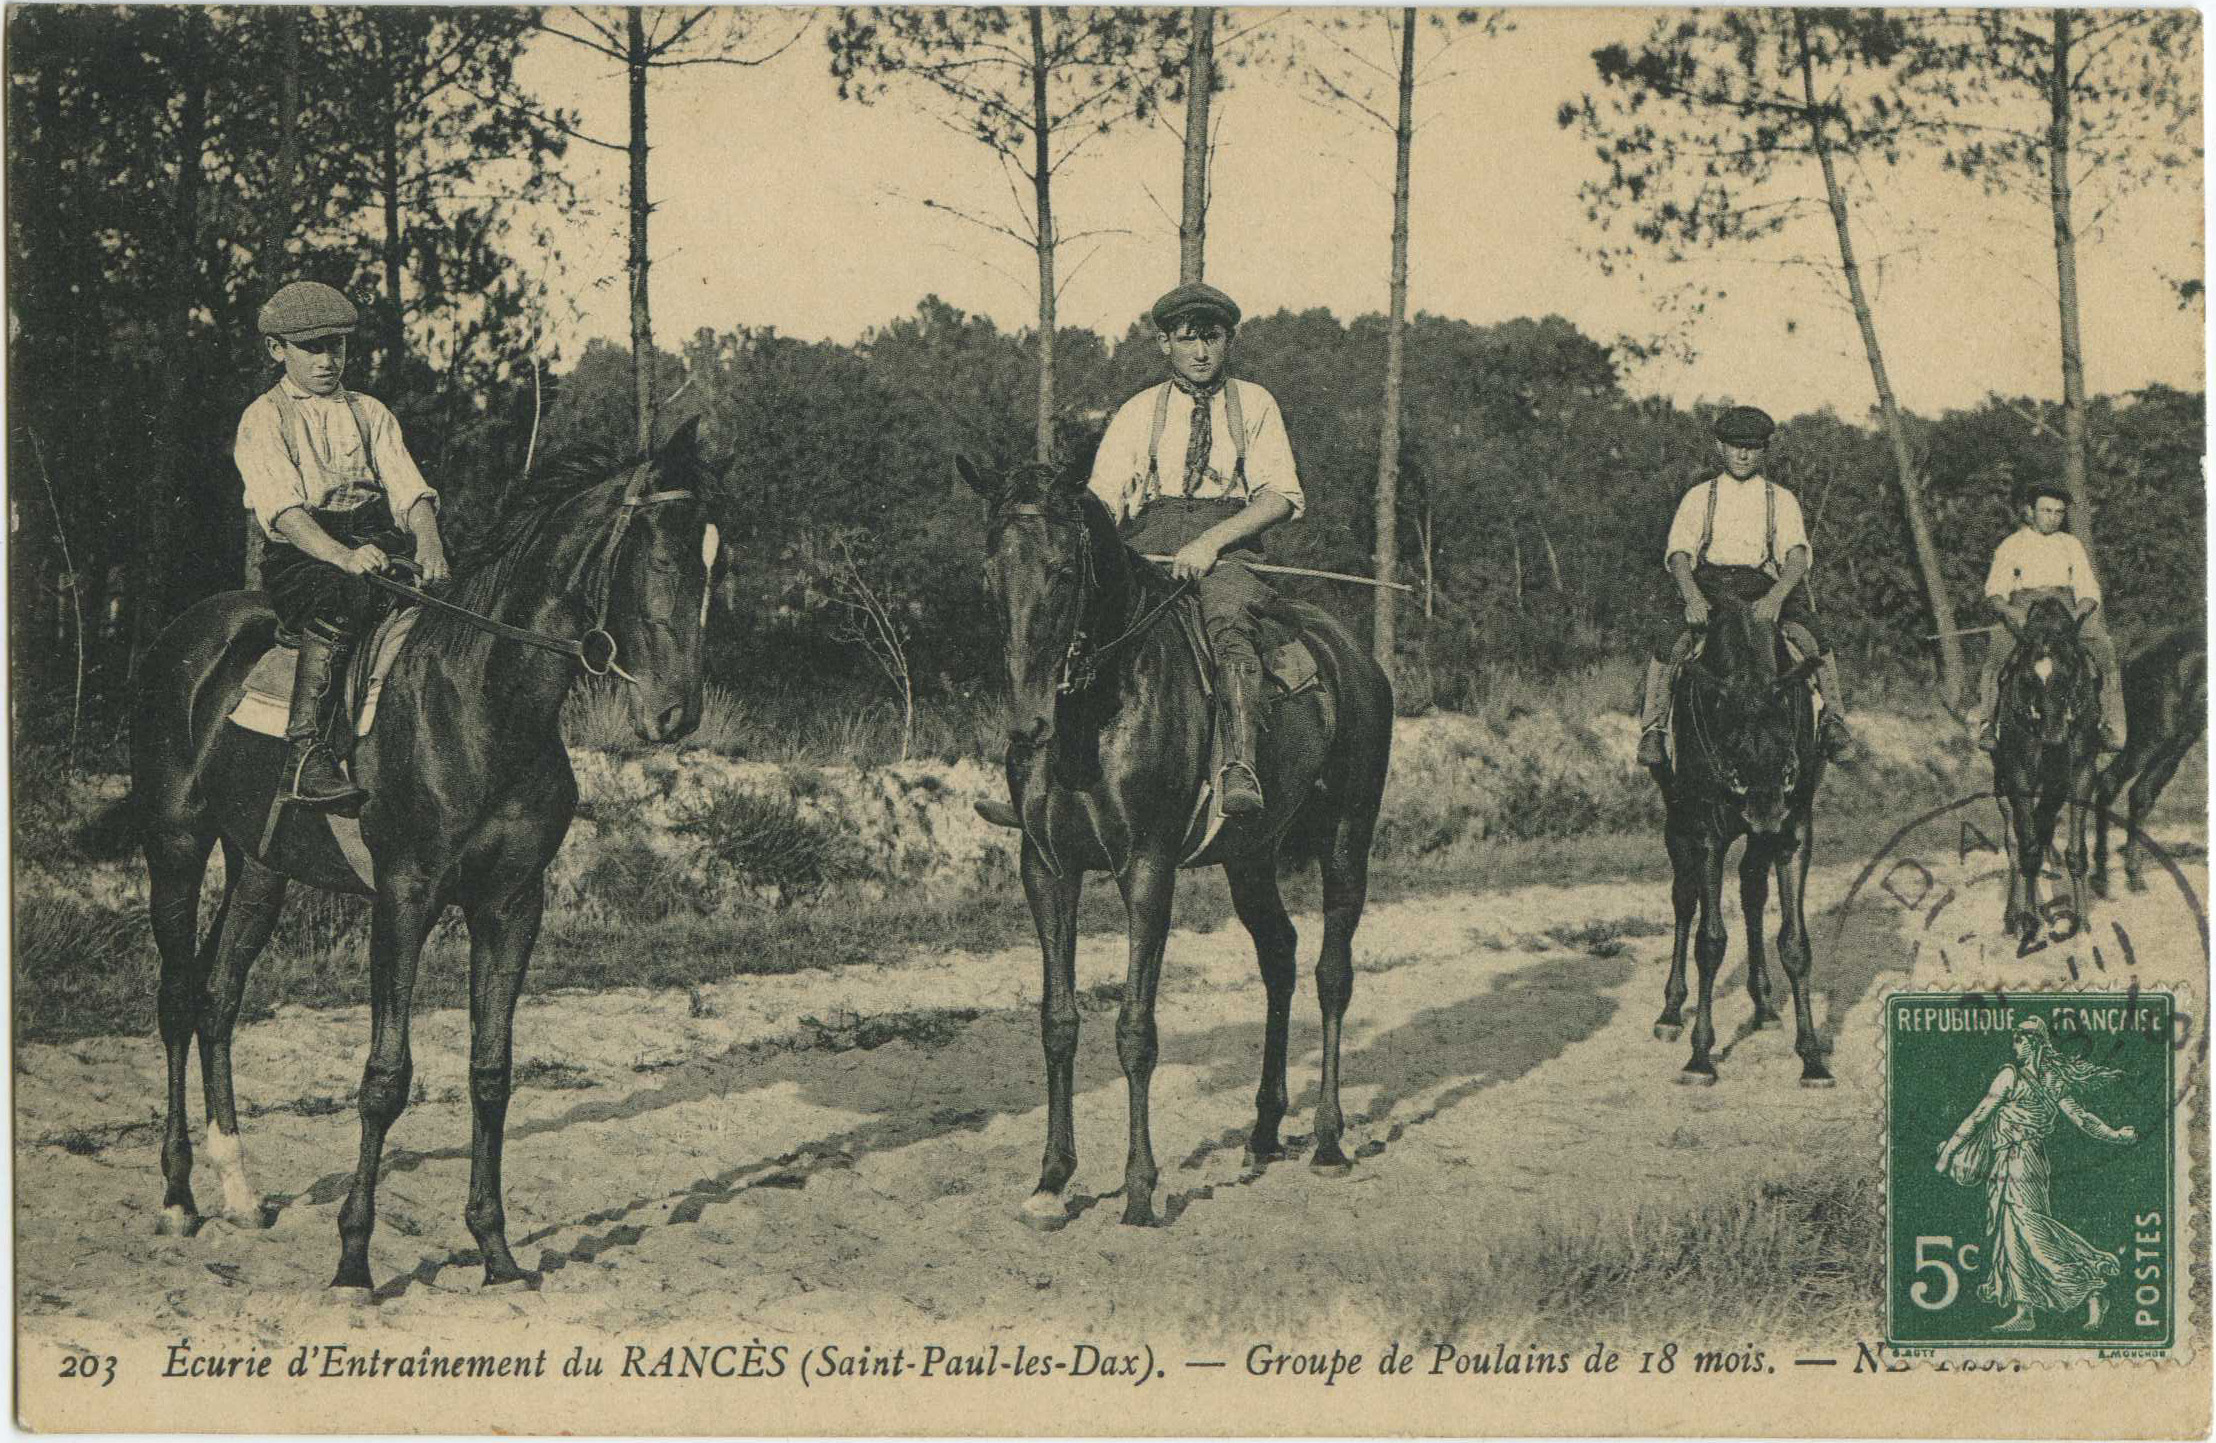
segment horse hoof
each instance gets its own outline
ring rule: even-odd
[[[1752,1024],[1754,1031],[1769,1031],[1780,1030],[1783,1025],[1781,1017],[1773,1013],[1757,1013]]]
[[[2143,879],[2138,877],[2127,878],[2126,889],[2133,894],[2144,893],[2147,889],[2147,885]]]
[[[518,1268],[511,1274],[496,1276],[488,1271],[481,1285],[481,1291],[511,1295],[522,1292],[536,1293],[541,1289],[543,1275]]]
[[[181,1206],[172,1205],[163,1208],[155,1221],[155,1233],[159,1236],[189,1237],[197,1230],[198,1222],[194,1215]]]
[[[1653,1036],[1658,1040],[1669,1042],[1676,1042],[1682,1034],[1683,1028],[1682,1024],[1656,1023],[1653,1029]]]
[[[341,1286],[335,1284],[325,1290],[323,1300],[326,1305],[335,1308],[369,1308],[375,1305],[373,1290],[365,1286]]]
[[[1287,1154],[1283,1146],[1274,1146],[1264,1149],[1258,1149],[1250,1144],[1245,1149],[1243,1155],[1244,1168],[1251,1170],[1262,1168],[1273,1162],[1282,1160]]]
[[[1808,1089],[1828,1089],[1836,1087],[1836,1079],[1827,1075],[1805,1076],[1799,1081],[1802,1087]]]
[[[1333,1179],[1342,1179],[1351,1175],[1354,1170],[1353,1162],[1342,1157],[1330,1159],[1320,1157],[1311,1161],[1309,1170],[1318,1177]]]
[[[1019,1210],[1019,1220],[1036,1231],[1049,1232],[1061,1228],[1068,1220],[1068,1210],[1062,1198],[1056,1193],[1036,1192],[1026,1198]]]
[[[1139,1198],[1135,1197],[1127,1203],[1121,1219],[1122,1224],[1127,1227],[1150,1228],[1156,1224],[1150,1198]]]
[[[1719,1079],[1713,1071],[1704,1072],[1687,1069],[1678,1074],[1677,1081],[1680,1085],[1706,1087],[1715,1086]]]

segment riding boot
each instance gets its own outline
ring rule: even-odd
[[[1850,757],[1855,746],[1855,737],[1845,721],[1843,691],[1839,683],[1835,658],[1830,652],[1821,653],[1817,673],[1819,690],[1825,703],[1823,716],[1819,727],[1819,740],[1827,758],[1834,763],[1843,762]]]
[[[2101,722],[2101,750],[2105,752],[2119,752],[2125,749],[2127,738],[2126,703],[2123,693],[2120,674],[2107,670],[2102,677],[2100,700]]]
[[[305,628],[299,639],[295,680],[285,735],[289,746],[284,775],[287,790],[282,800],[350,817],[359,811],[369,794],[345,777],[328,747],[322,741],[320,728],[322,707],[342,654],[333,636]]]
[[[1229,818],[1262,813],[1264,800],[1254,763],[1256,722],[1254,707],[1260,680],[1259,667],[1240,661],[1222,666],[1219,677],[1224,759],[1218,778],[1222,814]]]
[[[1668,713],[1669,689],[1669,667],[1659,660],[1649,659],[1644,681],[1640,715],[1641,732],[1637,760],[1640,765],[1650,767],[1661,766],[1667,761],[1664,731]]]

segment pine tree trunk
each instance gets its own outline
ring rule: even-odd
[[[1186,83],[1188,96],[1184,143],[1183,200],[1180,234],[1180,284],[1197,283],[1204,279],[1206,215],[1208,203],[1208,131],[1213,82],[1213,33],[1215,12],[1212,8],[1196,6],[1189,12],[1190,38]]]
[[[301,11],[289,5],[271,8],[279,31],[280,68],[278,109],[275,119],[278,151],[269,203],[262,216],[261,242],[256,255],[256,271],[263,300],[284,282],[287,243],[295,223],[301,137]],[[243,517],[245,532],[245,587],[258,590],[261,583],[261,561],[265,540],[260,524],[249,510]]]
[[[2088,477],[2085,385],[2083,372],[2070,171],[2072,111],[2070,68],[2072,11],[2057,8],[2053,13],[2053,51],[2050,84],[2050,189],[2057,270],[2064,401],[2064,476],[2071,498],[2069,524],[2098,570],[2094,536],[2094,515]]]
[[[1039,297],[1038,348],[1039,364],[1035,459],[1042,464],[1052,461],[1054,450],[1056,315],[1055,274],[1056,241],[1051,202],[1050,113],[1048,103],[1048,78],[1042,7],[1033,6],[1027,11],[1032,45],[1034,163],[1033,168],[1037,222],[1037,245]]]
[[[637,448],[643,453],[651,449],[654,418],[653,381],[653,346],[648,287],[649,266],[648,229],[650,202],[648,188],[647,53],[642,10],[635,6],[625,8],[629,99],[629,251],[630,317]]]
[[[177,70],[187,87],[180,110],[169,273],[170,307],[163,324],[165,353],[172,359],[162,384],[160,408],[137,517],[140,546],[132,621],[131,667],[133,672],[169,618],[170,579],[173,573],[173,522],[187,483],[185,441],[190,429],[188,415],[196,368],[188,363],[192,314],[200,297],[195,275],[200,246],[199,216],[204,154],[208,130],[210,67],[205,63],[207,16],[189,7],[178,14],[185,31]]]
[[[1397,570],[1397,490],[1407,289],[1410,166],[1416,10],[1403,10],[1399,90],[1386,371],[1375,505],[1374,575],[1381,581],[1394,581]],[[1374,596],[1373,655],[1389,677],[1393,675],[1395,651],[1394,590],[1379,586]]]
[[[401,12],[379,11],[379,46],[385,67],[383,90],[384,111],[380,119],[379,135],[384,236],[382,255],[387,313],[381,349],[380,376],[389,391],[400,367],[404,333],[400,207],[401,164],[398,135],[403,98],[399,93],[396,56],[398,46],[392,22]]]
[[[1964,658],[1950,597],[1924,505],[1922,479],[1892,387],[1852,243],[1847,205],[1815,90],[1805,11],[1794,11],[1805,106],[1851,302],[1877,395],[1883,424],[1892,451],[1898,485],[1924,590],[1939,637],[1941,685],[1945,701],[1951,705],[1965,696]]]

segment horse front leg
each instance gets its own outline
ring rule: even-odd
[[[1175,860],[1165,852],[1150,850],[1133,855],[1120,882],[1128,917],[1129,958],[1124,996],[1117,1020],[1117,1052],[1127,1080],[1129,1130],[1123,1223],[1133,1226],[1150,1226],[1154,1219],[1152,1197],[1159,1176],[1151,1145],[1149,1111],[1151,1076],[1157,1059],[1156,994],[1169,925],[1176,875]]]
[[[1021,1219],[1034,1227],[1056,1228],[1068,1219],[1063,1192],[1075,1171],[1077,1158],[1073,1119],[1074,1065],[1080,1030],[1074,975],[1077,917],[1084,874],[1074,869],[1059,878],[1050,873],[1033,844],[1024,843],[1021,874],[1042,951],[1043,981],[1040,1023],[1047,1078],[1048,1127],[1038,1186],[1022,1203]]]
[[[2089,908],[2087,894],[2088,857],[2087,816],[2089,806],[2082,788],[2091,783],[2091,776],[2080,776],[2078,788],[2074,786],[2067,804],[2070,833],[2064,858],[2070,886],[2071,937],[2082,934],[2089,927]]]
[[[1700,978],[1690,1057],[1679,1081],[1710,1086],[1718,1079],[1711,1052],[1715,1036],[1712,1017],[1713,987],[1727,947],[1728,937],[1720,905],[1724,854],[1730,844],[1727,836],[1703,836],[1699,841],[1700,922],[1694,953]]]
[[[1802,1086],[1821,1089],[1835,1084],[1826,1062],[1828,1048],[1814,1024],[1812,1005],[1812,946],[1805,916],[1805,896],[1813,849],[1812,819],[1804,815],[1791,822],[1791,845],[1775,858],[1782,920],[1777,949],[1793,995],[1796,1029],[1795,1050],[1803,1061]]]
[[[1656,1039],[1674,1043],[1683,1033],[1683,1005],[1687,996],[1686,971],[1688,954],[1697,919],[1700,891],[1698,840],[1672,827],[1665,831],[1672,869],[1672,899],[1674,915],[1674,941],[1665,992],[1665,1005],[1652,1030]]]
[[[1787,853],[1772,844],[1762,843],[1750,835],[1741,858],[1740,878],[1748,992],[1754,1008],[1753,1026],[1758,1030],[1781,1027],[1781,1020],[1773,1001],[1767,962],[1764,929],[1769,889],[1769,871],[1774,859],[1782,877]],[[1781,958],[1785,942],[1781,932],[1780,942]]]
[[[502,1174],[505,1122],[512,1086],[512,1036],[514,1011],[544,912],[544,875],[536,871],[506,895],[466,908],[465,917],[471,940],[471,1049],[469,1087],[472,1109],[471,1173],[465,1220],[484,1260],[486,1287],[519,1282],[535,1288],[539,1278],[516,1264],[506,1237]]]
[[[2004,932],[2011,937],[2027,938],[2036,933],[2039,921],[2032,905],[2036,900],[2036,881],[2027,888],[2026,873],[2035,879],[2039,865],[2039,849],[2032,839],[2031,806],[2021,798],[2004,794],[1996,799],[2002,815],[2002,828],[2007,867],[2007,893],[2003,920]]]
[[[2196,738],[2194,731],[2182,730],[2178,736],[2165,742],[2155,753],[2131,784],[2128,791],[2128,826],[2123,846],[2127,890],[2136,893],[2146,890],[2143,874],[2143,831],[2156,801],[2170,782]]]
[[[361,1135],[355,1177],[337,1218],[342,1252],[331,1288],[370,1291],[369,1245],[375,1222],[375,1194],[386,1136],[407,1105],[412,1081],[412,1055],[409,1035],[413,994],[422,946],[438,910],[431,883],[411,873],[386,874],[373,903],[370,952],[372,1033],[359,1096]]]

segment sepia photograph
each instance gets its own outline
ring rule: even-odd
[[[6,6],[6,558],[15,1421],[32,1432],[1046,1436],[2206,1437],[2211,1426],[2204,38],[2198,9],[105,6]]]

